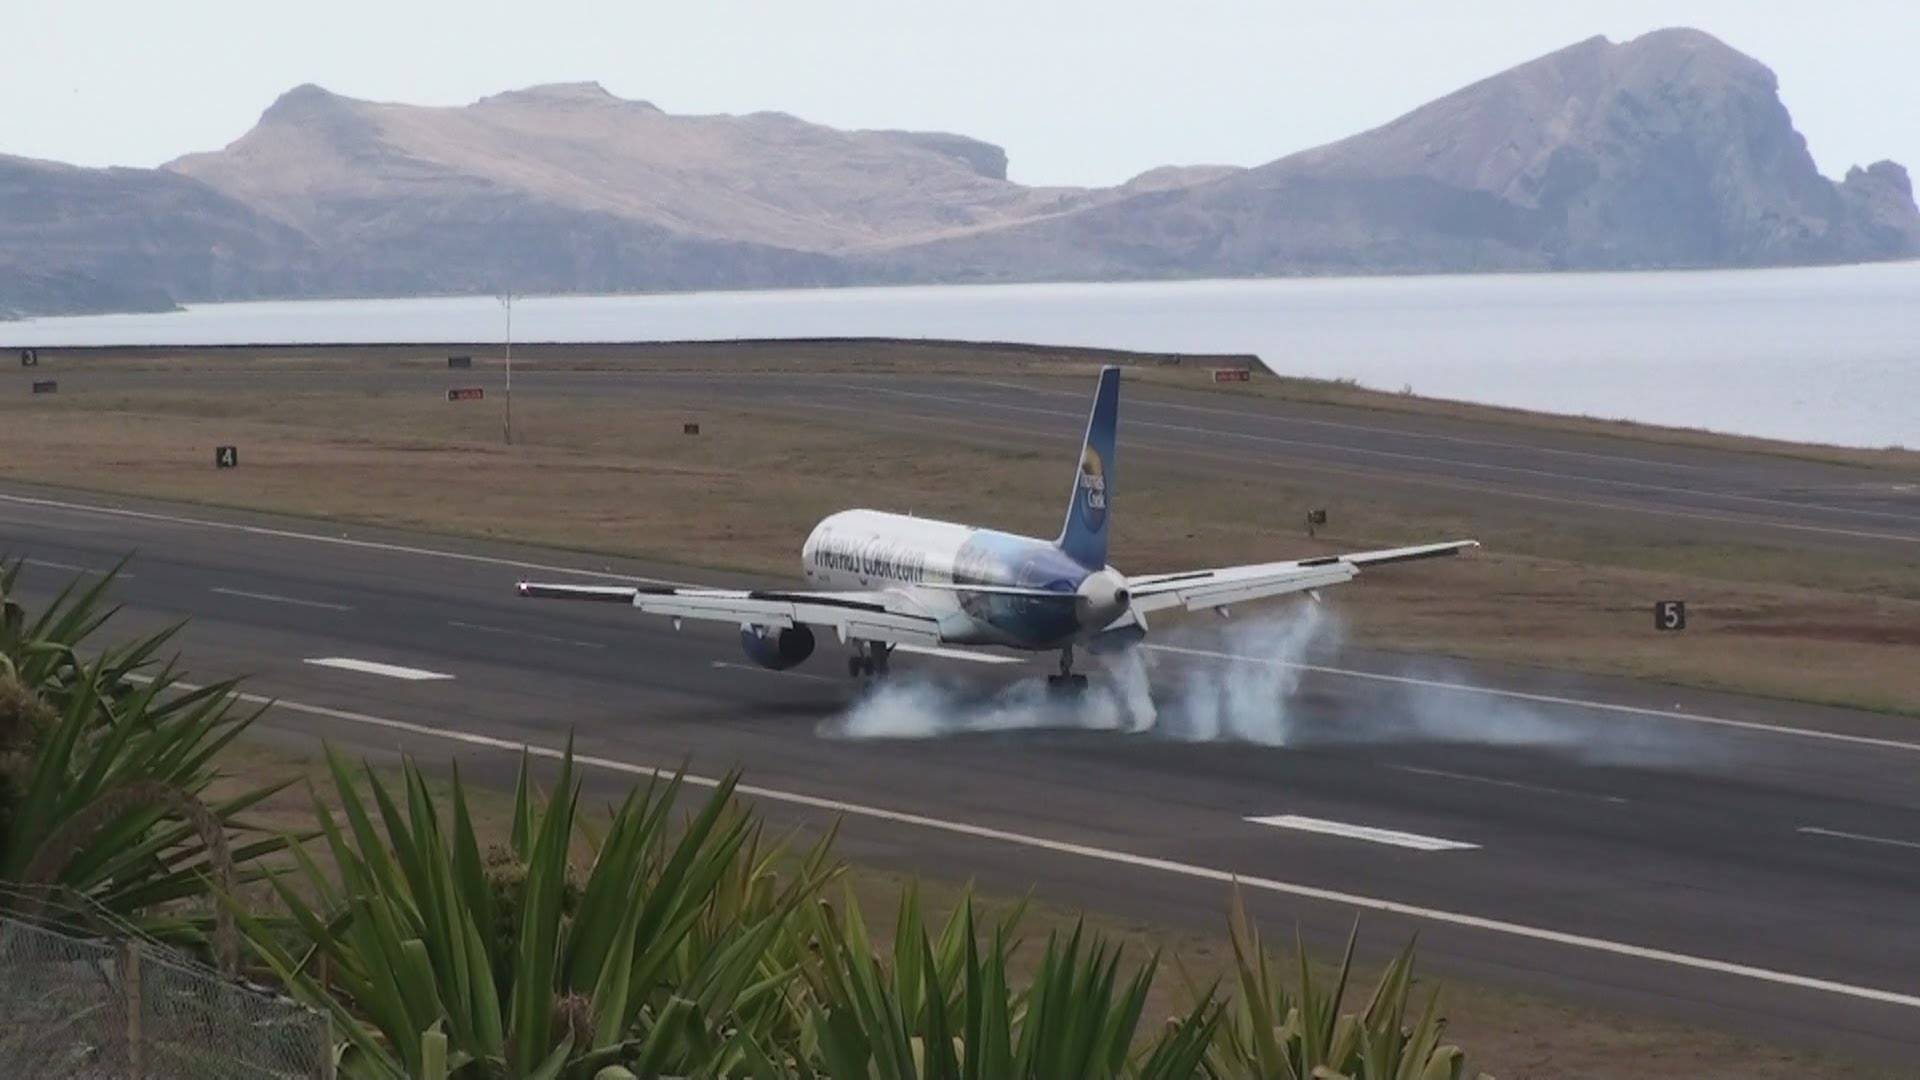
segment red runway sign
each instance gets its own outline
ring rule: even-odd
[[[484,388],[474,387],[472,388],[450,388],[447,392],[447,401],[481,400],[484,396]]]

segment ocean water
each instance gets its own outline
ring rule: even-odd
[[[952,286],[521,298],[513,306],[515,340],[567,342],[862,336],[1008,341],[1162,351],[1253,353],[1279,373],[1356,380],[1364,386],[1479,402],[1850,446],[1920,446],[1920,262],[1781,270],[1232,280],[1151,283]],[[0,324],[0,345],[478,342],[502,340],[506,311],[493,297],[201,304],[176,313],[43,319]]]

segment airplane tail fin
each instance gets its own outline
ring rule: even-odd
[[[1090,415],[1062,531],[1056,546],[1082,565],[1097,569],[1106,566],[1112,499],[1114,491],[1115,445],[1118,414],[1120,370],[1116,365],[1102,368]]]

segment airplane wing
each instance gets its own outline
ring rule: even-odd
[[[942,643],[937,621],[900,591],[807,592],[634,586],[583,586],[521,582],[517,588],[522,597],[619,603],[675,620],[696,619],[781,630],[797,625],[830,629],[843,641],[856,640],[928,646]]]
[[[1174,607],[1196,610],[1224,608],[1232,604],[1321,588],[1351,580],[1365,566],[1451,555],[1478,544],[1474,541],[1451,542],[1279,562],[1128,578],[1132,611],[1142,613]]]

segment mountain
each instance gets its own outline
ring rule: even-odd
[[[0,155],[0,314],[67,314],[106,310],[167,310],[178,296],[244,298],[302,294],[314,285],[306,270],[314,251],[306,237],[195,181],[160,171],[133,169],[89,169]]]
[[[646,102],[617,99],[595,83],[540,86],[490,97],[463,108],[436,108],[363,102],[304,85],[271,106],[254,129],[224,150],[182,158],[167,167],[311,232],[366,227],[402,206],[454,206],[467,199],[507,196],[573,213],[604,215],[705,240],[772,245],[794,250],[842,251],[877,242],[938,236],[950,230],[1007,223],[1086,204],[1094,196],[1076,189],[1029,188],[1006,181],[1004,150],[957,134],[889,131],[841,131],[772,111],[740,116],[674,116]]]
[[[1256,167],[1164,166],[1107,189],[1029,187],[1009,181],[1004,150],[958,133],[838,130],[779,113],[681,117],[588,83],[549,85],[495,95],[459,108],[363,102],[306,85],[286,93],[234,144],[153,170],[90,170],[0,157],[0,310],[53,312],[163,306],[176,301],[285,296],[612,291],[901,282],[1776,265],[1920,256],[1920,218],[1906,171],[1890,161],[1851,170],[1839,184],[1818,174],[1765,66],[1696,30],[1664,30],[1618,44],[1594,37],[1464,88],[1374,130]]]
[[[1676,28],[1618,44],[1592,38],[1462,89],[1368,132],[1205,183],[1146,193],[1047,221],[1018,224],[897,252],[920,272],[952,278],[999,279],[1025,265],[1044,265],[1054,277],[1103,277],[1752,266],[1899,258],[1920,254],[1920,221],[1905,170],[1890,161],[1855,170],[1838,186],[1820,176],[1777,93],[1777,80],[1765,66],[1699,31]]]

